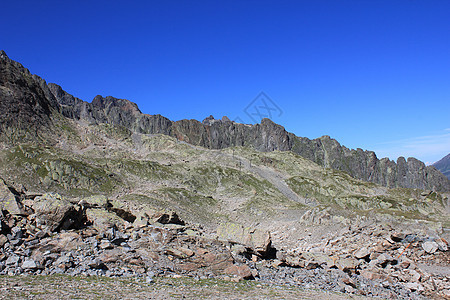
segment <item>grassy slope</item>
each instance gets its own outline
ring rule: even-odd
[[[283,181],[302,199],[312,198],[321,210],[330,206],[335,213],[352,211],[357,214],[387,214],[434,221],[445,221],[448,216],[444,212],[444,199],[442,195],[434,193],[424,196],[418,190],[406,189],[389,189],[355,179],[343,172],[323,168],[310,161],[290,152],[258,152],[246,147],[238,147],[221,150],[209,150],[189,145],[163,135],[150,136],[131,134],[128,130],[104,125],[86,127],[66,120],[61,122],[57,130],[62,133],[58,144],[51,146],[25,144],[8,148],[4,146],[0,153],[0,173],[7,181],[24,184],[28,190],[38,192],[51,191],[60,193],[68,197],[79,198],[99,194],[121,201],[131,208],[172,209],[180,213],[186,220],[198,223],[214,224],[221,221],[233,221],[250,224],[262,219],[280,219],[284,210],[300,215],[307,207],[288,198],[264,174],[269,174],[273,180]]]

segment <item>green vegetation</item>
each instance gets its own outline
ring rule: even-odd
[[[333,212],[352,211],[363,215],[367,212],[446,222],[444,210],[447,200],[440,193],[432,192],[423,197],[423,191],[411,189],[388,189],[375,184],[356,180],[345,172],[324,168],[294,153],[280,151],[260,152],[248,147],[236,147],[219,150],[210,150],[186,144],[166,135],[146,135],[132,134],[128,129],[104,124],[87,126],[81,145],[64,135],[65,142],[76,143],[73,147],[79,150],[71,152],[71,147],[62,148],[43,146],[36,144],[24,144],[0,151],[1,170],[10,180],[23,183],[28,189],[39,191],[54,192],[73,197],[85,197],[101,194],[113,199],[152,209],[173,209],[186,218],[201,222],[217,222],[242,218],[250,220],[278,218],[285,210],[296,211],[308,209],[305,205],[288,199],[285,191],[277,189],[284,184],[301,198],[315,200],[321,208],[331,207]],[[60,123],[61,130],[75,137],[79,134],[74,124]]]

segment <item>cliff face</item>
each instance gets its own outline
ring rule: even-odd
[[[41,130],[45,130],[50,127],[52,108],[59,106],[51,93],[42,89],[41,85],[46,87],[45,81],[32,74],[19,63],[10,60],[4,51],[0,51],[0,131],[2,138],[6,136],[14,140],[20,137],[29,140],[36,139]]]
[[[57,111],[66,117],[90,124],[108,123],[114,125],[123,126],[135,132],[147,134],[165,134],[194,145],[215,149],[220,149],[233,146],[249,146],[261,151],[292,151],[325,167],[345,171],[355,178],[389,187],[399,187],[429,189],[444,192],[450,192],[450,181],[433,166],[428,166],[416,159],[400,157],[396,163],[386,158],[378,159],[374,152],[360,149],[349,149],[327,136],[311,139],[300,137],[288,132],[281,126],[268,119],[263,119],[260,124],[250,125],[232,122],[226,117],[219,121],[210,116],[202,122],[195,120],[172,121],[160,115],[148,115],[141,112],[136,104],[124,99],[98,96],[90,103],[81,100],[65,92],[60,86],[51,83],[47,85],[44,80],[30,73],[18,63],[9,59],[4,52],[1,52],[0,87],[0,112],[4,113],[0,121],[2,132],[15,128],[26,127],[36,131],[51,126],[52,118],[52,111]]]

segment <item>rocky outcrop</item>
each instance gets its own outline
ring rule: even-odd
[[[277,252],[272,246],[271,243],[271,237],[269,232],[258,229],[252,228],[246,228],[241,225],[233,223],[225,223],[220,225],[217,229],[217,235],[220,240],[222,240],[237,244],[245,245],[249,249],[251,254],[257,255],[263,257],[269,257]],[[246,251],[241,251],[244,253]]]
[[[317,163],[322,166],[346,172],[355,178],[379,184],[391,188],[399,187],[435,190],[443,192],[450,192],[450,181],[444,176],[433,166],[427,166],[422,162],[414,158],[409,158],[399,157],[396,162],[392,161],[387,158],[379,159],[373,151],[365,151],[361,149],[349,149],[341,145],[335,140],[327,136],[324,136],[320,138],[312,140],[305,138],[297,138],[296,143],[291,150],[296,153]]]
[[[39,196],[34,199],[33,208],[36,214],[36,219],[37,223],[48,228],[51,232],[58,231],[82,227],[80,226],[86,222],[85,218],[84,211],[63,198],[57,194],[44,194],[43,196]]]
[[[163,134],[172,136],[187,143],[212,149],[221,149],[234,146],[249,146],[261,151],[291,151],[311,160],[322,166],[346,172],[355,178],[383,185],[391,188],[398,187],[427,189],[450,193],[450,180],[432,166],[428,166],[414,158],[400,158],[395,162],[385,158],[379,160],[374,152],[347,148],[328,136],[312,139],[297,136],[288,132],[284,128],[268,119],[263,119],[260,124],[250,125],[233,122],[225,117],[221,120],[217,120],[210,116],[202,122],[195,120],[172,121],[160,115],[148,115],[141,112],[136,104],[124,99],[98,96],[90,103],[81,100],[67,93],[57,84],[48,84],[36,75],[32,75],[18,63],[10,60],[2,50],[0,54],[0,112],[3,116],[0,120],[0,136],[11,135],[16,128],[25,130],[33,136],[39,136],[39,132],[51,127],[52,119],[52,111],[57,111],[69,118],[92,124],[106,123],[127,128],[134,132],[146,134]]]
[[[7,186],[3,179],[0,178],[0,211],[6,210],[7,211],[14,215],[19,215],[23,214],[23,206],[17,197],[17,195],[13,192],[12,188]]]

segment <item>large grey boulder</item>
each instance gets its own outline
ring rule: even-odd
[[[5,210],[9,212],[10,214],[15,215],[20,215],[24,213],[22,204],[18,198],[19,197],[12,192],[12,191],[0,177],[0,210]]]
[[[217,231],[217,235],[220,241],[221,240],[244,245],[252,250],[256,254],[264,256],[270,254],[271,250],[273,249],[271,245],[271,237],[270,232],[257,229],[249,227],[245,227],[239,224],[231,223],[225,223],[218,226]]]
[[[47,225],[50,231],[55,231],[71,229],[75,229],[81,227],[85,221],[85,217],[84,212],[81,208],[77,207],[62,197],[58,194],[49,193],[36,197],[33,206],[36,216],[37,221],[42,225]]]

